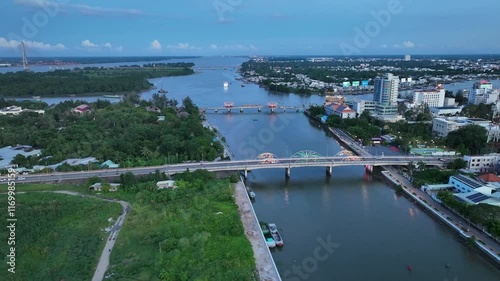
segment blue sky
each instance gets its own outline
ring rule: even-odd
[[[184,55],[363,55],[386,54],[500,54],[500,32],[497,19],[500,8],[500,0],[477,0],[473,1],[455,0],[352,0],[348,1],[316,0],[301,1],[283,0],[149,0],[141,1],[119,0],[1,0],[0,5],[0,56],[10,56],[19,55],[15,48],[23,40],[31,56],[75,56]]]

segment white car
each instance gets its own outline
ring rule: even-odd
[[[23,177],[21,177],[16,179],[20,180],[25,180],[25,178]]]
[[[3,182],[7,180],[8,179],[3,178],[5,179],[0,179],[0,182]]]

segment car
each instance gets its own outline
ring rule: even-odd
[[[25,178],[23,177],[21,177],[16,179],[20,180],[25,180]]]
[[[0,179],[0,182],[3,182],[7,180],[8,179]]]

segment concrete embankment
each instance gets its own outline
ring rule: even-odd
[[[250,198],[249,198],[243,181],[241,181],[236,185],[235,192],[235,199],[239,208],[241,220],[244,227],[245,233],[251,244],[253,249],[257,272],[260,280],[267,281],[282,281],[270,251],[266,243],[260,227],[260,225],[252,205]]]

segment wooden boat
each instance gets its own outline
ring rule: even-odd
[[[278,231],[277,226],[273,223],[269,223],[268,226],[272,236],[277,246],[283,246],[283,240],[281,237],[281,236]]]

